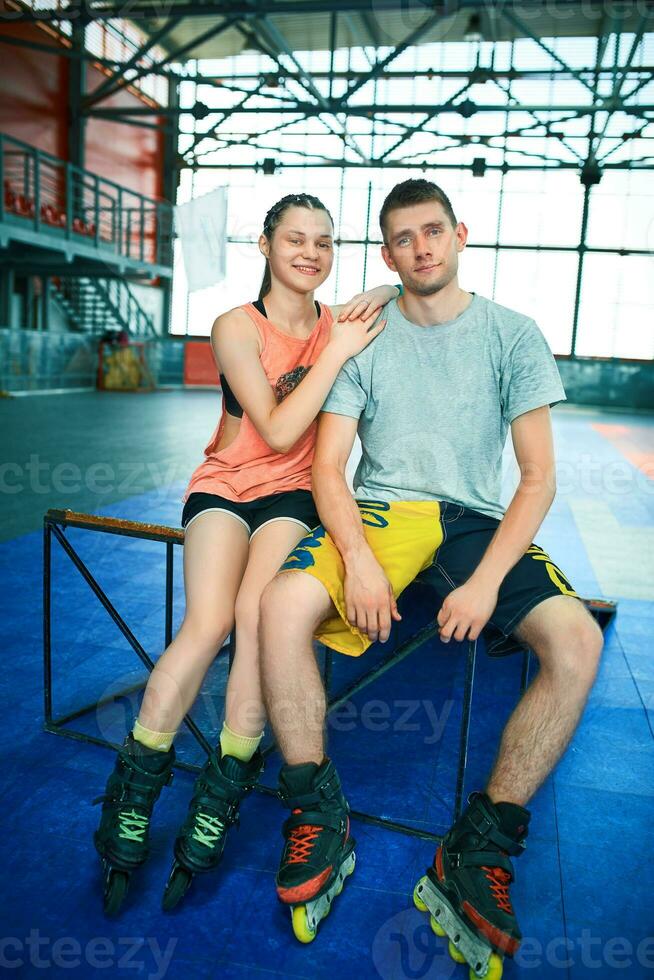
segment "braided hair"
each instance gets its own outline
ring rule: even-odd
[[[308,209],[316,209],[324,211],[328,215],[333,226],[333,219],[328,209],[317,197],[304,193],[298,194],[288,194],[275,203],[266,214],[263,227],[263,233],[270,242],[276,228],[279,224],[285,212],[291,207],[304,207]],[[269,259],[266,259],[264,274],[259,293],[258,300],[263,299],[271,289],[271,275]]]

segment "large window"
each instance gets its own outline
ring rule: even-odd
[[[298,115],[270,111],[274,99],[307,98],[297,80],[274,82],[280,67],[264,56],[250,53],[185,68],[197,78],[182,83],[181,104],[190,110],[197,101],[229,111],[224,121],[214,115],[198,122],[189,113],[181,116],[180,152],[195,169],[183,171],[179,203],[225,184],[229,190],[227,276],[221,284],[188,296],[182,264],[176,264],[172,330],[176,333],[207,334],[217,313],[254,298],[264,266],[256,244],[267,209],[285,193],[307,190],[322,199],[334,217],[338,241],[333,271],[318,298],[333,302],[378,283],[396,281],[381,259],[378,214],[385,195],[397,181],[423,175],[442,186],[470,234],[460,262],[461,285],[535,318],[556,354],[650,358],[654,355],[654,311],[652,251],[654,244],[654,182],[650,158],[654,124],[635,112],[595,113],[595,156],[602,170],[600,182],[590,187],[584,234],[584,187],[579,174],[589,151],[589,117],[556,106],[586,106],[593,100],[594,75],[587,73],[598,55],[597,38],[544,38],[551,55],[530,38],[496,43],[448,42],[409,48],[391,64],[397,78],[365,82],[351,99],[352,107],[384,105],[384,115]],[[644,70],[620,90],[631,106],[652,104],[654,82],[645,70],[654,57],[654,34],[610,36],[605,48],[596,95],[611,96],[616,82],[614,64],[623,65],[631,52],[631,65]],[[324,52],[295,52],[295,58],[308,73],[315,72],[315,89],[327,96],[329,55]],[[360,70],[391,49],[349,49],[335,52],[334,67],[340,71]],[[442,106],[447,100],[487,107],[480,112],[393,113],[393,106]],[[515,70],[510,78],[489,77],[473,83],[460,75],[476,66]],[[331,89],[335,96],[343,94],[346,82],[336,78]],[[222,79],[222,88],[203,83],[203,74]],[[275,173],[262,173],[264,159],[274,161]],[[257,89],[265,72],[270,72],[270,86]],[[561,76],[562,60],[571,70]]]

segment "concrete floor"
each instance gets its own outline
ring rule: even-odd
[[[144,394],[99,392],[4,399],[0,401],[0,496],[2,514],[0,540],[6,540],[39,527],[46,508],[64,508],[93,513],[119,500],[153,491],[164,500],[177,493],[199,461],[220,414],[221,395],[208,390],[159,392]]]

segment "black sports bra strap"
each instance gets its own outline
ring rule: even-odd
[[[259,313],[268,319],[263,300],[257,300],[252,302],[252,304]],[[319,302],[314,300],[317,315],[320,317],[321,313],[321,308]]]

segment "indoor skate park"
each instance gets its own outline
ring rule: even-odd
[[[654,874],[651,868],[654,774],[654,15],[645,0],[478,3],[465,0],[278,0],[117,4],[108,0],[5,0],[0,5],[0,503],[0,559],[3,650],[2,818],[5,847],[0,967],[7,976],[197,978],[467,978],[654,977]],[[113,883],[94,846],[107,776],[137,717],[150,671],[179,629],[184,616],[182,497],[222,413],[223,394],[209,339],[215,317],[258,296],[265,263],[257,245],[268,209],[287,194],[315,194],[334,217],[334,266],[315,299],[329,305],[398,279],[381,258],[380,207],[394,184],[420,177],[442,186],[469,235],[459,266],[459,286],[535,320],[555,357],[567,400],[552,408],[557,493],[535,540],[571,584],[604,633],[598,673],[570,745],[528,804],[532,819],[510,892],[523,940],[515,954],[476,968],[435,931],[413,891],[470,794],[485,787],[506,721],[540,670],[534,653],[489,656],[487,638],[442,643],[435,620],[440,603],[421,576],[402,593],[390,638],[355,658],[315,645],[329,704],[326,744],[349,802],[357,865],[311,942],[297,941],[288,908],[275,893],[286,811],[276,793],[281,758],[269,725],[261,744],[266,766],[229,832],[218,868],[195,876],[178,906],[162,909],[177,833],[185,819],[196,778],[222,733],[234,634],[216,651],[197,698],[175,737],[176,767],[152,812],[148,861]],[[503,455],[502,504],[508,506],[520,475],[509,436]],[[346,466],[350,485],[362,453],[358,441]]]

